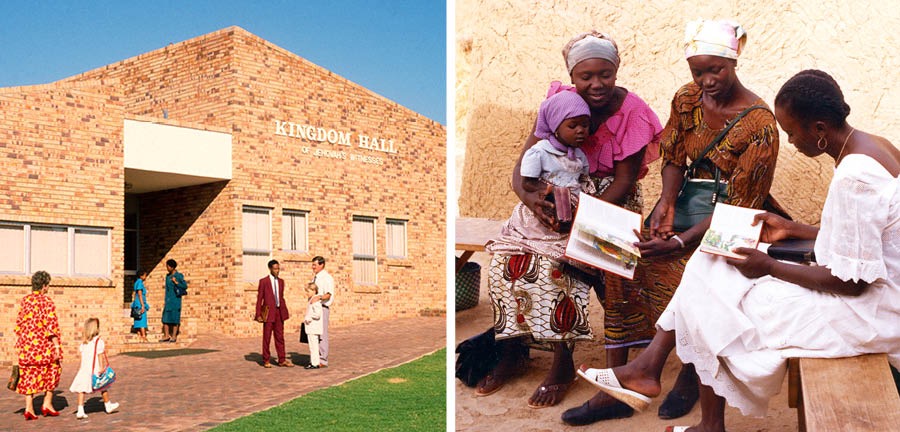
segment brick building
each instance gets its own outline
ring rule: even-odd
[[[398,317],[445,313],[446,128],[237,27],[230,27],[49,84],[0,89],[0,282],[0,362],[12,362],[17,301],[30,290],[30,274],[43,268],[53,275],[50,294],[58,307],[66,355],[75,359],[83,321],[92,315],[101,318],[101,330],[115,351],[144,349],[152,346],[131,344],[131,319],[126,316],[136,269],[148,269],[150,333],[159,333],[166,259],[176,259],[190,286],[182,311],[182,338],[189,340],[204,332],[241,336],[260,334],[260,325],[252,321],[257,280],[267,274],[266,261],[279,259],[287,289],[286,300],[295,317],[286,324],[289,332],[298,330],[305,300],[300,287],[312,278],[309,260],[322,254],[338,285],[331,326]]]

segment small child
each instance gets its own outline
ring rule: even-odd
[[[147,327],[148,329],[147,315],[149,308],[146,295],[146,290],[144,283],[148,276],[148,272],[145,270],[138,270],[137,274],[138,278],[134,284],[134,298],[131,307],[133,308],[138,307],[141,312],[140,318],[134,320],[133,326],[140,337],[142,342],[149,342],[147,338]]]
[[[78,404],[76,416],[78,420],[88,418],[84,411],[84,403],[85,395],[95,391],[92,387],[92,373],[105,370],[108,364],[107,357],[105,353],[105,343],[99,336],[99,319],[91,317],[85,323],[83,341],[79,348],[81,360],[79,369],[71,385],[69,390],[78,394],[77,400]],[[107,414],[114,412],[120,404],[110,401],[108,388],[103,388],[101,392]]]
[[[520,172],[526,189],[535,190],[551,185],[562,189],[565,200],[559,200],[558,205],[564,205],[563,201],[570,201],[574,207],[577,203],[578,193],[583,190],[589,193],[594,192],[588,177],[589,163],[586,155],[579,147],[590,138],[590,108],[581,96],[574,92],[564,91],[548,97],[540,106],[534,134],[540,140],[525,152],[522,158]],[[568,237],[565,225],[552,228],[544,226],[524,203],[519,203],[502,229],[500,236],[487,246],[487,250],[492,253],[536,253],[558,259],[563,255]],[[562,213],[570,212],[568,207]]]
[[[322,311],[321,296],[317,295],[318,288],[315,283],[309,283],[305,289],[309,297],[309,301],[307,311],[304,320],[308,340],[310,355],[310,364],[304,367],[307,369],[317,369],[320,367],[319,348],[319,340],[320,336],[323,332]]]

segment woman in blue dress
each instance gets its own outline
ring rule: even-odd
[[[147,335],[148,322],[147,321],[147,313],[149,309],[149,305],[147,301],[146,292],[144,282],[148,276],[148,272],[144,270],[139,270],[137,273],[138,278],[134,284],[134,299],[131,306],[139,308],[141,314],[139,318],[134,319],[133,327],[136,329],[143,342],[148,342]]]
[[[186,290],[187,284],[182,274],[175,270],[178,264],[173,258],[166,261],[167,274],[165,278],[165,302],[162,315],[163,331],[163,338],[159,342],[176,342],[179,332],[182,302],[181,297],[176,294],[176,287]]]

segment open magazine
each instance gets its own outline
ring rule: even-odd
[[[751,226],[755,215],[763,212],[762,210],[739,207],[721,203],[717,203],[714,210],[710,226],[703,238],[699,247],[699,251],[735,258],[744,258],[744,256],[734,253],[733,250],[740,247],[757,248],[763,224],[761,223],[756,226]]]
[[[581,192],[570,236],[565,251],[565,256],[576,261],[632,279],[640,253],[633,243],[640,241],[633,230],[640,230],[641,215],[621,208]]]

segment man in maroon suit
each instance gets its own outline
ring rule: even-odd
[[[286,359],[284,339],[284,321],[290,317],[284,298],[284,280],[278,277],[280,270],[280,266],[277,260],[272,260],[267,263],[271,274],[259,280],[258,295],[256,306],[256,320],[263,323],[263,339],[262,348],[263,366],[271,369],[270,356],[270,339],[274,332],[276,350],[278,358],[278,365],[282,367],[293,367],[293,363]]]

